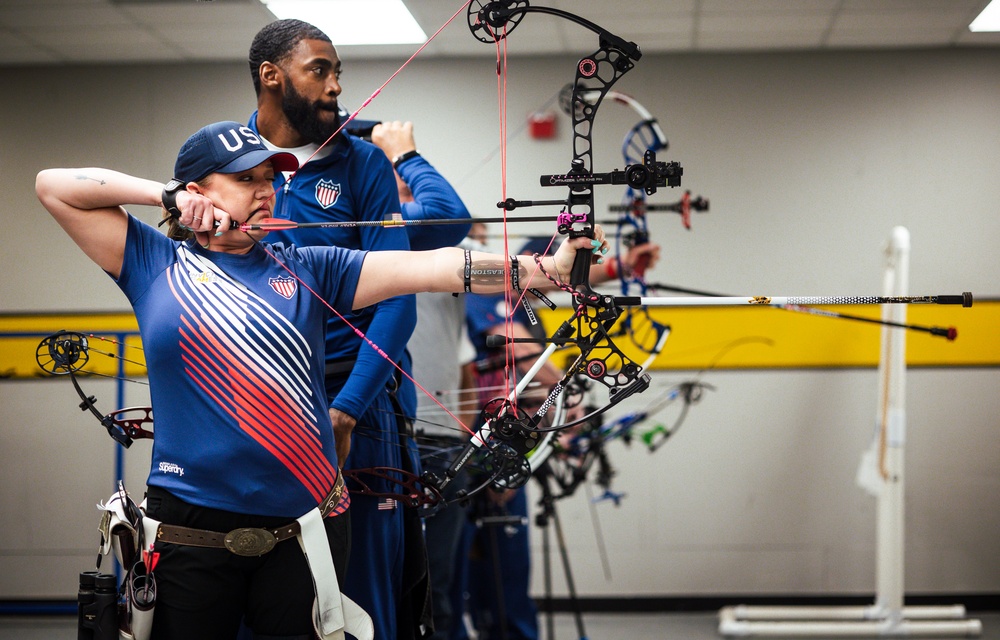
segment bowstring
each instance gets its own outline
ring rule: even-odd
[[[507,199],[507,75],[508,68],[507,47],[507,25],[505,21],[503,28],[503,36],[495,40],[496,54],[498,117],[498,129],[500,154],[501,202]],[[504,349],[505,358],[504,375],[504,397],[510,398],[515,411],[518,402],[516,384],[512,394],[510,386],[512,378],[516,373],[516,355],[514,350],[513,335],[514,317],[512,304],[513,287],[505,283],[504,292],[505,309],[504,334],[506,341]],[[508,227],[508,210],[503,207],[503,250],[505,271],[512,269]]]
[[[504,294],[505,309],[504,332],[506,343],[504,350],[504,397],[509,398],[511,402],[511,410],[517,415],[518,393],[515,381],[517,376],[517,360],[513,338],[514,326],[517,321],[515,315],[519,307],[523,304],[531,282],[540,270],[540,264],[536,262],[536,266],[527,279],[525,285],[519,293],[513,289],[513,283],[509,280],[505,283]],[[503,36],[495,38],[499,125],[499,147],[501,186],[501,201],[506,201],[507,197],[508,120],[507,116],[508,76],[508,26],[506,21],[503,26]],[[503,258],[506,271],[515,268],[513,264],[508,223],[508,210],[505,206],[502,210],[503,224]],[[542,255],[548,255],[558,233],[554,233]]]

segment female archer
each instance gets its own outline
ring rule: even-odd
[[[341,601],[335,574],[343,574],[349,547],[347,519],[349,501],[338,467],[349,452],[350,433],[334,433],[325,398],[323,346],[329,314],[363,308],[393,296],[425,291],[490,293],[502,291],[510,274],[501,256],[450,248],[425,252],[364,252],[331,247],[301,247],[261,242],[267,231],[241,231],[233,225],[257,222],[272,215],[274,174],[298,167],[293,155],[268,150],[253,131],[236,122],[220,122],[200,129],[180,148],[172,182],[164,184],[105,169],[48,169],[37,174],[36,191],[40,201],[89,258],[115,279],[135,311],[146,356],[156,425],[145,515],[160,523],[151,548],[158,591],[152,638],[234,638],[243,617],[256,634],[289,638],[333,635],[338,620],[352,632],[352,603]],[[594,239],[577,238],[564,243],[553,257],[542,259],[541,268],[554,275],[570,273],[577,250],[592,250],[595,258],[608,250],[603,231],[597,226]],[[171,238],[129,214],[124,205],[163,206],[171,217]],[[535,267],[531,257],[516,258],[522,287]],[[331,563],[337,572],[316,570]]]

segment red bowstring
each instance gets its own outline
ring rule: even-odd
[[[496,62],[499,122],[499,145],[501,185],[501,201],[507,200],[507,105],[507,27],[505,22],[502,38],[495,38],[497,55]],[[513,334],[515,322],[515,315],[527,292],[526,286],[519,293],[514,291],[512,286],[506,286],[504,296],[507,314],[504,323],[504,333],[507,343],[505,350],[504,385],[504,397],[510,398],[515,416],[517,412],[517,383],[511,390],[511,383],[517,379],[517,367]],[[507,269],[513,269],[512,254],[510,250],[507,218],[508,210],[503,208],[503,233],[504,261]],[[550,255],[550,250],[557,234],[554,233],[542,255]],[[540,263],[534,268],[525,284],[530,285],[531,280],[539,272]]]
[[[498,124],[501,190],[501,201],[506,200],[507,175],[506,96],[507,50],[506,29],[505,25],[503,36],[497,39],[495,35],[498,114]],[[511,379],[516,371],[513,338],[514,309],[511,305],[512,299],[512,287],[505,287],[504,298],[506,313],[504,320],[504,334],[506,341],[504,352],[504,397],[510,399],[516,409],[517,395],[511,396]],[[504,263],[509,271],[511,257],[507,221],[508,210],[503,208],[503,245]]]
[[[500,148],[501,202],[507,199],[507,72],[508,68],[507,27],[505,22],[502,37],[495,40],[497,55],[497,79]],[[510,399],[513,412],[517,415],[517,367],[514,338],[515,315],[517,307],[514,303],[514,292],[512,286],[505,286],[504,297],[507,313],[504,320],[504,335],[506,339],[504,377],[504,397]],[[504,261],[508,269],[512,268],[507,219],[508,211],[505,207],[503,211],[503,229]]]

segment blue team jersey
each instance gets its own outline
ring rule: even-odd
[[[401,211],[397,189],[389,161],[378,147],[347,134],[342,134],[327,157],[312,160],[299,169],[287,185],[283,175],[277,175],[274,184],[277,195],[274,216],[300,222],[352,222],[362,220],[382,220]],[[343,314],[351,326],[336,317],[331,318],[326,332],[326,357],[328,361],[356,359],[357,364],[348,381],[332,401],[332,406],[356,418],[360,417],[394,372],[394,367],[357,336],[354,327],[362,332],[394,361],[398,361],[415,324],[415,299],[412,294],[389,299],[371,307]],[[293,243],[299,246],[333,246],[366,250],[410,250],[406,232],[401,228],[361,227],[305,228],[270,233],[267,240]],[[248,121],[251,128],[257,131],[256,112]]]
[[[176,242],[130,216],[123,266],[117,282],[135,309],[148,367],[155,428],[149,485],[161,487],[191,504],[243,513],[297,517],[316,506],[330,492],[339,471],[323,379],[324,356],[322,347],[329,311],[317,297],[304,289],[306,285],[342,313],[351,308],[365,253],[334,248],[263,245],[277,260],[258,245],[244,256],[206,251],[192,242]],[[336,512],[347,508],[347,496]]]
[[[402,217],[406,220],[449,219],[470,218],[471,215],[455,190],[427,160],[420,156],[416,156],[398,165],[397,172],[412,193],[413,201],[402,203]],[[471,223],[464,224],[413,225],[406,228],[411,249],[421,251],[456,246],[465,238],[471,227]]]

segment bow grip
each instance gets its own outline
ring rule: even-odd
[[[571,273],[570,284],[574,286],[589,283],[589,275],[591,263],[591,253],[585,249],[581,249],[576,252]]]

